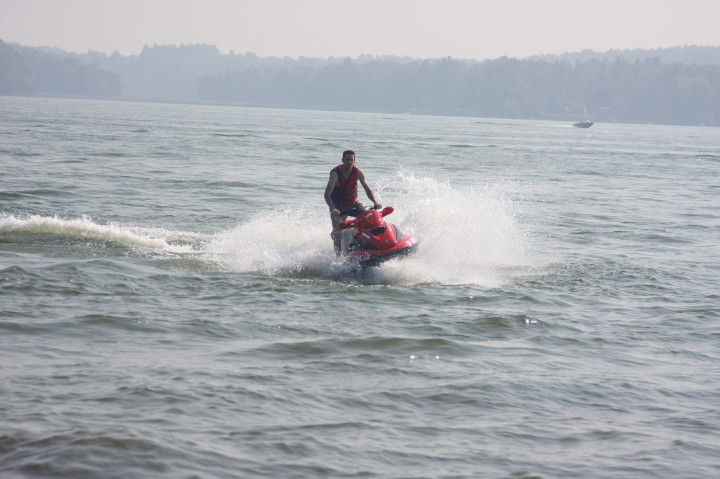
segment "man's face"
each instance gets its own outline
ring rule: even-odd
[[[345,166],[350,166],[354,165],[355,161],[355,156],[353,155],[347,155],[345,156],[344,156],[342,161]]]

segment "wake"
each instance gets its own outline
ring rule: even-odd
[[[190,260],[178,263],[194,270],[353,282],[364,284],[394,284],[398,285],[441,284],[451,285],[470,284],[485,287],[497,287],[513,276],[511,272],[532,267],[539,262],[533,254],[533,225],[525,223],[521,202],[516,201],[516,184],[477,184],[457,188],[448,183],[400,172],[394,180],[377,188],[384,205],[393,205],[396,211],[390,219],[404,232],[414,235],[420,242],[416,252],[408,257],[383,263],[381,267],[362,271],[345,264],[335,256],[330,237],[330,222],[325,208],[314,204],[264,210],[225,231],[213,234],[204,234],[116,223],[100,224],[87,215],[74,219],[33,215],[18,217],[11,215],[0,216],[0,232],[3,236],[40,235],[66,238],[70,241],[98,241],[131,248],[135,254],[150,260],[178,258]]]

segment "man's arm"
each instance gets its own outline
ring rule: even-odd
[[[358,179],[363,187],[368,197],[374,204],[375,209],[379,209],[383,207],[377,200],[373,192],[367,182],[363,171],[357,168],[357,173]]]
[[[337,180],[337,176],[331,172],[325,191],[324,196],[326,202],[330,209],[332,215],[337,215],[340,213],[336,206],[333,202],[331,196],[334,189],[336,185]]]

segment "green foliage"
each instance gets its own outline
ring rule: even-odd
[[[9,71],[15,72],[13,78],[22,78],[20,91],[9,92],[5,94],[29,94],[83,96],[88,97],[118,97],[121,93],[121,76],[99,68],[96,64],[84,64],[79,57],[39,48],[18,47],[2,43],[0,47],[0,72]]]
[[[417,112],[508,118],[588,118],[599,121],[718,125],[720,110],[720,65],[665,64],[654,58],[630,62],[620,58],[611,61],[568,62],[502,58],[481,63],[448,59],[399,63],[376,61],[361,63],[350,61],[302,71],[252,67],[201,78],[199,96],[206,100],[246,104],[374,111]]]
[[[35,93],[35,79],[32,70],[21,55],[13,48],[6,43],[0,40],[0,94],[5,95],[30,95]]]
[[[464,115],[507,118],[550,118],[566,120],[588,119],[598,121],[720,125],[720,47],[682,47],[661,50],[617,52],[615,56],[585,52],[557,57],[539,57],[521,60],[506,57],[483,62],[459,60],[448,58],[427,60],[393,57],[327,58],[261,58],[251,53],[222,55],[213,45],[146,46],[139,55],[128,57],[91,52],[83,55],[8,45],[0,41],[0,94],[56,94],[149,100],[214,102],[255,106]]]

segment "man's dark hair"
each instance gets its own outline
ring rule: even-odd
[[[355,152],[352,150],[345,150],[343,153],[342,158],[344,159],[346,156],[351,155],[355,156]]]

